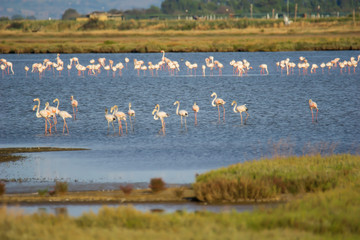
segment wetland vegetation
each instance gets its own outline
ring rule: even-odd
[[[250,52],[261,51],[301,51],[324,50],[360,50],[360,34],[358,18],[345,17],[337,18],[311,19],[300,19],[286,26],[283,21],[278,19],[248,19],[198,20],[133,20],[118,21],[110,20],[106,21],[92,20],[85,22],[66,20],[34,20],[0,21],[0,53],[12,53],[115,53],[136,52],[140,53],[165,51],[170,52],[229,52],[246,51]]]
[[[104,207],[96,214],[90,212],[77,217],[72,217],[65,214],[52,215],[47,213],[23,214],[11,211],[4,207],[0,208],[0,239],[24,239],[27,235],[34,239],[67,239],[76,237],[78,239],[118,239],[119,235],[129,239],[146,239],[150,238],[166,239],[203,239],[205,235],[207,239],[251,239],[255,236],[259,239],[275,238],[280,239],[356,239],[360,237],[360,184],[360,156],[347,154],[321,156],[321,154],[284,157],[279,156],[271,158],[241,163],[199,175],[192,188],[163,188],[162,180],[154,179],[151,184],[161,181],[161,191],[154,191],[150,189],[136,190],[126,193],[121,191],[63,192],[54,195],[14,194],[5,194],[0,197],[3,203],[15,203],[21,199],[36,202],[84,202],[91,201],[95,202],[184,201],[193,196],[202,201],[213,202],[265,201],[269,199],[286,202],[273,208],[261,207],[250,213],[240,213],[236,212],[224,213],[196,212],[190,213],[183,211],[172,213],[160,213],[140,212],[130,207],[122,207],[114,208]],[[17,152],[9,149],[8,152]]]

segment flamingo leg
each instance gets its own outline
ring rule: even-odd
[[[245,120],[244,124],[246,124],[246,122],[249,116],[249,114],[250,113],[246,112],[247,116]]]
[[[128,121],[124,120],[126,127],[126,135],[128,133],[127,126],[127,122]]]
[[[197,112],[195,112],[195,125],[197,125]]]
[[[238,114],[240,114],[241,120],[241,126],[243,123],[243,121],[241,112]]]
[[[312,119],[312,123],[314,121],[313,110],[311,107]]]
[[[219,121],[220,123],[220,114],[219,105],[216,107],[218,107],[218,111]]]
[[[47,133],[47,119],[45,117],[45,136]]]
[[[225,109],[223,105],[222,104],[223,110],[223,120],[225,123]]]
[[[122,126],[121,121],[122,120],[118,119],[119,129],[119,135],[122,135]]]
[[[63,130],[63,134],[64,134],[65,126],[66,123],[64,118]]]
[[[318,121],[317,118],[318,114],[318,110],[317,108],[316,115],[316,123]]]

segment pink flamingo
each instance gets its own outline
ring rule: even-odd
[[[217,98],[217,95],[214,91],[211,95],[211,97],[215,97],[214,98],[212,102],[212,106],[215,107],[217,106],[218,107],[219,119],[219,123],[220,121],[220,113],[219,106],[221,105],[223,108],[223,121],[225,121],[225,111],[224,104],[226,103],[223,99],[219,98]]]
[[[192,108],[194,112],[195,116],[195,125],[197,125],[197,114],[199,111],[199,107],[196,103],[195,101],[194,104]]]
[[[71,104],[73,108],[74,121],[75,119],[76,121],[76,114],[78,110],[77,106],[78,108],[78,101],[73,98],[73,96],[71,96]],[[76,107],[76,112],[75,110]]]
[[[319,111],[317,104],[313,101],[310,99],[309,101],[309,105],[312,115],[312,121],[314,121],[313,110],[314,109],[316,109],[317,110],[316,115],[316,123],[317,121],[318,109]]]

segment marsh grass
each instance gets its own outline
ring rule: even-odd
[[[71,217],[66,214],[56,214],[38,213],[27,215],[16,212],[11,212],[4,207],[0,209],[0,239],[89,239],[119,239],[119,235],[123,239],[206,239],[260,239],[358,239],[360,235],[360,192],[359,184],[351,184],[343,188],[339,188],[323,192],[310,193],[301,199],[294,200],[286,204],[271,208],[260,207],[252,212],[239,213],[235,212],[229,212],[213,213],[204,211],[196,212],[188,212],[184,211],[172,213],[162,213],[140,212],[131,207],[102,207],[97,214],[91,212],[85,213],[78,217]]]
[[[319,154],[311,155],[283,157],[277,157],[251,161],[232,165],[231,166],[208,172],[197,176],[196,181],[193,186],[197,198],[202,201],[211,202],[227,201],[232,202],[255,200],[265,200],[275,198],[287,193],[295,194],[311,192],[326,191],[335,188],[339,186],[343,186],[359,178],[360,166],[360,156],[347,154],[322,156]]]
[[[56,181],[55,188],[55,193],[58,194],[64,194],[68,192],[68,184],[69,183],[65,182]]]
[[[73,21],[0,21],[0,53],[86,53],[90,52],[99,53],[134,52],[144,53],[149,52],[157,52],[161,50],[177,52],[195,52],[216,51],[221,52],[252,51],[289,51],[312,50],[351,50],[360,49],[359,29],[354,27],[351,18],[337,19],[328,18],[327,21],[320,21],[302,20],[285,27],[281,20],[248,19],[205,21],[170,20],[166,21],[158,20],[154,21],[144,20],[108,21],[104,22],[100,21],[79,22]]]

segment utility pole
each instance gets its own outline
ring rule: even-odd
[[[287,0],[287,15],[289,18],[289,0]]]
[[[251,19],[253,18],[253,4],[250,4],[250,7]]]
[[[354,26],[356,26],[356,22],[355,19],[356,21],[355,14],[355,9],[353,9],[353,22]]]

